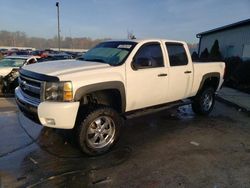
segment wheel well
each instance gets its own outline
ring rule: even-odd
[[[209,87],[215,88],[213,89],[216,91],[219,85],[219,78],[217,77],[208,77],[210,78],[206,78],[203,84],[201,89]]]
[[[85,95],[81,98],[81,105],[92,105],[90,104],[97,105],[95,104],[109,106],[113,108],[118,112],[120,113],[123,111],[122,98],[119,90],[117,89],[106,89],[104,90],[96,91],[89,93]]]

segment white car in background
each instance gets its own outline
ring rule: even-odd
[[[37,57],[33,56],[8,56],[0,60],[0,77],[4,77],[8,75],[13,69],[18,69],[24,65],[32,64],[33,63],[37,62]]]

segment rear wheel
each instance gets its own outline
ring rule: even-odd
[[[86,118],[83,119],[80,124],[78,128],[78,141],[81,148],[84,153],[91,155],[98,155],[106,152],[115,144],[118,139],[119,134],[121,126],[122,123],[121,118],[117,112],[111,108],[107,107],[98,107],[87,113]]]
[[[193,101],[192,108],[195,113],[202,115],[208,115],[212,110],[214,106],[215,98],[215,92],[214,88],[210,87],[206,87],[208,88],[205,88],[200,92],[195,97]]]

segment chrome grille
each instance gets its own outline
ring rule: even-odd
[[[41,101],[41,91],[42,81],[36,80],[32,78],[27,77],[21,74],[20,73],[19,80],[19,86],[21,89],[22,95],[27,99],[32,100],[29,102],[40,103]]]

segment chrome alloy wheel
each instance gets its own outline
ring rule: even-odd
[[[213,97],[211,93],[206,93],[204,96],[203,103],[203,107],[205,111],[209,111],[209,110],[211,107],[213,103]]]
[[[102,148],[113,143],[114,142],[115,130],[115,124],[113,120],[108,116],[99,116],[101,117],[97,117],[90,125],[87,130],[86,140],[89,147],[94,148],[92,149],[98,148]]]

